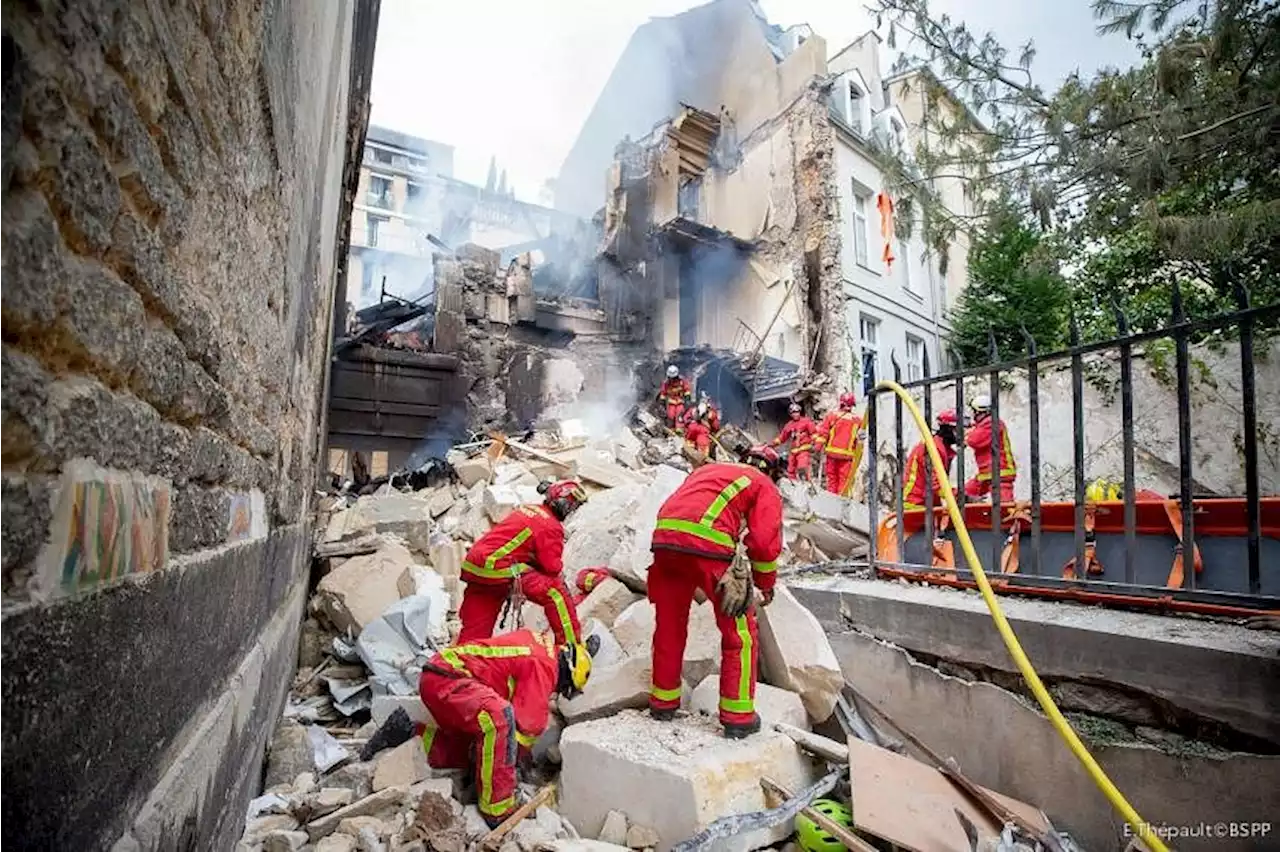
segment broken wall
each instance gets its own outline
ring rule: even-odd
[[[308,499],[315,477],[334,288],[350,200],[343,187],[345,159],[359,157],[377,17],[376,2],[299,3],[238,1],[206,4],[9,4],[4,9],[3,236],[3,816],[13,845],[31,848],[229,849],[240,832],[269,727],[279,712],[292,667],[309,561]]]

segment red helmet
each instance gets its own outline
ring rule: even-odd
[[[856,403],[856,398],[853,392],[845,392],[839,396],[839,406],[843,409],[852,409]]]
[[[587,496],[581,485],[573,480],[565,480],[553,483],[543,483],[539,485],[539,490],[544,496],[544,504],[562,521],[587,500]]]
[[[937,414],[936,421],[939,427],[946,425],[955,426],[958,422],[957,414],[955,408],[951,408],[942,411]]]
[[[781,458],[773,448],[767,445],[756,445],[747,449],[743,455],[743,462],[759,469],[771,477],[775,482],[781,477],[783,470]]]

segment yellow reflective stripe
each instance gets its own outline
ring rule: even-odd
[[[459,650],[455,648],[446,648],[440,652],[441,657],[445,659],[448,663],[456,669],[469,674],[464,664],[458,656]]]
[[[519,731],[517,731],[515,735],[517,741],[520,745],[531,748],[535,743],[537,738],[533,735],[529,735]]]
[[[485,561],[485,569],[489,571],[495,571],[497,562],[514,552],[518,547],[532,535],[532,529],[526,526],[510,540],[492,553]]]
[[[906,501],[905,500],[903,505],[904,511],[911,510],[920,510],[925,508],[924,506]]]
[[[650,694],[657,699],[665,701],[678,701],[681,697],[681,688],[679,687],[672,689],[665,689],[661,688],[656,685],[651,685]]]
[[[851,448],[848,449],[836,447],[826,447],[826,454],[829,456],[852,458],[856,452]],[[855,448],[857,442],[855,440]]]
[[[749,714],[754,712],[754,705],[751,699],[744,700],[738,699],[733,699],[721,697],[719,701],[719,709],[729,712]]]
[[[710,541],[725,547],[732,548],[736,545],[734,540],[727,534],[695,522],[677,519],[659,518],[656,524],[656,529],[670,531],[687,533]]]
[[[771,573],[776,571],[777,566],[776,561],[752,561],[751,564],[753,571],[760,573]]]
[[[727,485],[711,503],[701,519],[701,525],[711,526],[724,510],[734,497],[750,485],[751,479],[743,475]]]
[[[548,596],[554,605],[563,630],[564,636],[567,644],[576,645],[577,639],[567,607],[566,602],[561,594],[555,589],[548,589]]]
[[[921,458],[913,450],[908,459],[908,478],[904,484],[903,491],[904,498],[912,493],[918,476]]]
[[[740,616],[735,619],[735,625],[738,635],[741,640],[739,692],[735,705],[746,708],[732,711],[734,712],[749,713],[754,712],[752,690],[752,668],[751,663],[753,643],[745,616]]]
[[[422,746],[424,755],[429,757],[430,752],[433,744],[437,729],[436,725],[429,723],[425,725],[421,738]]]
[[[509,579],[524,573],[529,570],[529,565],[522,563],[515,563],[505,569],[490,569],[468,562],[464,562],[461,567],[462,572],[488,578]]]
[[[493,773],[496,750],[496,728],[488,711],[480,711],[476,717],[482,733],[482,741],[480,775],[480,786],[478,807],[481,812],[491,815],[500,815],[510,809],[514,804],[514,796],[510,797],[500,802],[493,802]]]
[[[506,658],[532,655],[531,649],[525,646],[489,645],[463,645],[450,647],[442,653],[452,652],[480,657],[497,658]]]

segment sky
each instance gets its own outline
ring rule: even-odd
[[[455,146],[454,177],[483,185],[492,156],[521,200],[550,203],[544,183],[553,178],[632,32],[651,17],[670,16],[702,3],[689,0],[382,0],[372,88],[372,123]],[[1032,71],[1047,90],[1076,68],[1087,74],[1107,65],[1128,65],[1137,53],[1122,36],[1096,36],[1088,0],[933,0],[932,8],[966,22],[977,34],[991,29],[1012,51],[1031,38],[1038,50]],[[761,5],[771,22],[784,27],[806,22],[827,41],[829,57],[874,24],[859,0],[762,0]]]

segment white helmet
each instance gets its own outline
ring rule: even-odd
[[[970,401],[970,409],[977,413],[990,411],[991,406],[991,400],[989,396],[985,394],[979,394]]]
[[[666,374],[668,378],[677,378],[679,375],[679,371],[677,365],[670,365],[667,369]]]

